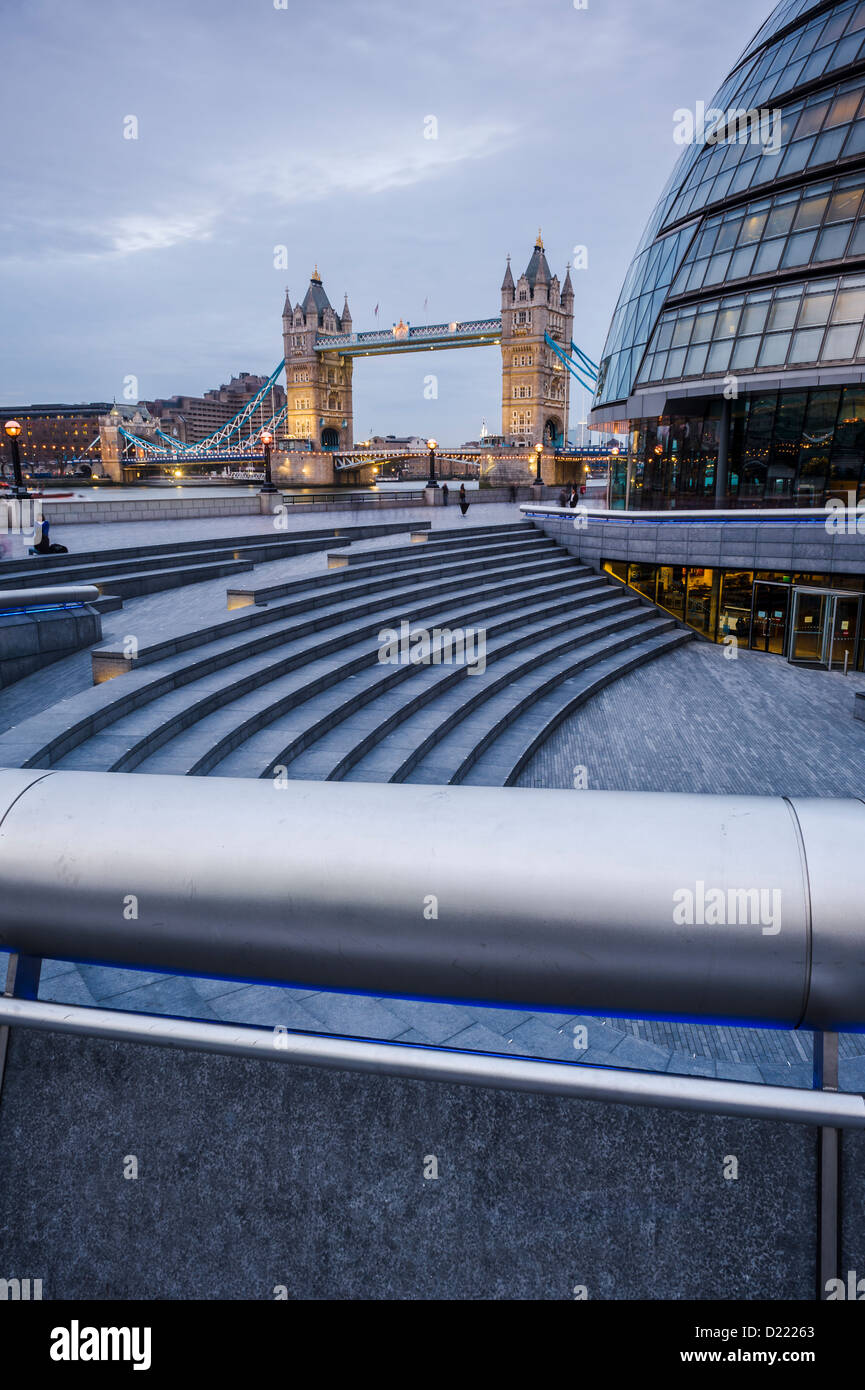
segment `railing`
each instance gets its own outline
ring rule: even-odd
[[[425,499],[424,491],[409,491],[395,490],[391,492],[383,491],[352,493],[337,492],[322,494],[281,494],[281,501],[286,504],[295,506],[326,503],[346,503],[359,506],[366,505],[385,505],[392,501],[422,503]]]
[[[58,609],[67,609],[80,607],[99,599],[100,589],[94,585],[79,585],[77,586],[48,586],[36,588],[16,589],[0,589],[0,616]]]
[[[342,350],[349,348],[361,350],[374,347],[387,347],[398,349],[412,343],[429,340],[472,338],[491,338],[501,333],[501,316],[497,318],[412,327],[405,326],[406,331],[397,334],[393,329],[317,336],[313,345],[315,351]]]

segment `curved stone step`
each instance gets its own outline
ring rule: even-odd
[[[483,786],[513,786],[526,765],[546,740],[568,716],[611,683],[648,662],[659,658],[693,640],[693,634],[673,628],[612,656],[589,670],[566,679],[524,710],[503,735],[486,747],[459,779],[466,785]]]
[[[530,670],[495,694],[479,708],[457,722],[399,779],[412,783],[444,784],[461,782],[481,755],[522,712],[532,710],[536,703],[567,679],[589,670],[610,657],[617,657],[627,649],[657,636],[673,627],[674,620],[655,615],[641,607],[636,620],[626,630],[602,633],[590,646],[567,650],[540,670]]]
[[[298,633],[315,631],[344,622],[348,613],[361,611],[353,596],[354,585],[350,590],[322,595],[313,590],[299,604],[288,605],[292,614],[313,609],[313,617],[292,624],[276,615],[260,615],[264,621],[255,624],[251,634],[246,620],[235,623],[245,635],[238,640],[234,621],[225,625],[228,631],[199,651],[184,640],[176,654],[80,693],[0,736],[0,767],[54,767],[74,749],[131,712],[217,670],[246,659],[251,652],[262,652],[284,644]],[[481,587],[489,592],[513,590],[528,581],[565,573],[587,575],[592,572],[568,555],[546,554],[542,558],[506,564],[486,571]],[[436,575],[419,589],[410,584],[397,592],[400,603],[406,595],[419,599],[448,593],[452,587],[450,579]],[[374,584],[376,594],[388,587],[386,579]],[[63,723],[58,731],[57,710],[62,711]],[[364,611],[372,611],[375,605],[371,602]]]
[[[510,554],[559,554],[567,557],[569,553],[548,537],[540,536],[540,546],[535,535],[521,533],[504,543],[474,548],[462,548],[441,554],[418,547],[425,553],[409,555],[393,561],[377,561],[329,570],[326,574],[283,581],[261,587],[231,588],[227,590],[229,606],[236,606],[242,601],[248,604],[265,604],[282,597],[296,597],[311,589],[377,579],[386,583],[397,576],[416,575],[420,578],[426,573],[435,571],[447,575],[457,575],[495,566]]]
[[[239,699],[222,703],[185,732],[176,732],[167,746],[153,752],[137,764],[140,771],[198,775],[213,771],[219,764],[219,775],[266,776],[272,763],[287,763],[315,740],[330,731],[336,721],[329,716],[339,703],[328,702],[325,719],[319,701],[325,690],[343,683],[351,687],[341,717],[347,717],[358,709],[357,690],[362,689],[365,702],[373,685],[382,691],[419,672],[411,667],[399,674],[378,662],[378,635],[383,626],[394,626],[389,616],[383,621],[376,619],[362,641],[342,647],[337,659],[332,657],[324,672],[317,666],[310,678],[310,668],[305,662],[301,675],[268,671],[253,692],[244,690]],[[493,604],[488,595],[473,595],[470,590],[451,594],[446,606],[431,605],[428,612],[414,611],[414,622],[426,617],[430,626],[465,627],[482,617],[489,626],[492,614],[504,615],[491,626],[502,633],[522,622],[512,595]],[[531,605],[523,604],[535,621],[556,602],[573,619],[573,613],[592,596],[584,578],[580,577],[539,591]],[[287,736],[282,746],[271,729],[279,720]],[[595,590],[619,597],[615,588],[595,583]],[[302,719],[295,712],[301,702],[308,707]],[[304,733],[303,746],[295,746],[299,731]],[[350,628],[348,637],[357,636],[357,628]],[[452,606],[459,603],[469,605],[461,610]],[[223,765],[230,758],[230,770]]]
[[[348,647],[346,674],[353,674],[375,658],[377,634],[384,626],[450,611],[450,605],[471,595],[477,612],[497,593],[488,583],[474,591],[438,585],[432,599],[411,588],[391,608],[368,603],[362,624],[356,607],[349,604],[336,613],[256,636],[226,650],[221,642],[218,658],[205,651],[191,666],[179,670],[147,701],[145,690],[136,689],[134,707],[128,712],[120,701],[112,720],[104,710],[99,728],[80,739],[51,764],[61,769],[131,771],[183,730],[289,672],[324,659],[334,668],[336,654]],[[523,584],[526,575],[516,578],[510,566],[500,587]],[[523,568],[547,573],[549,564],[537,561]],[[156,687],[162,674],[159,666],[150,669]],[[557,563],[550,573],[557,575],[561,567]],[[330,684],[338,678],[335,674],[323,683]]]
[[[284,749],[277,758],[280,765],[286,765],[290,779],[340,780],[357,762],[404,721],[433,707],[437,713],[441,698],[458,686],[461,694],[467,686],[472,693],[462,697],[476,703],[484,698],[485,686],[506,684],[513,669],[532,669],[575,642],[590,642],[592,634],[635,620],[624,614],[610,615],[599,605],[595,611],[599,621],[588,621],[576,634],[571,602],[551,607],[535,605],[488,629],[485,672],[469,676],[467,666],[444,668],[409,668],[409,688],[394,689],[386,680],[370,684],[361,713],[328,730],[293,758]],[[564,609],[565,616],[551,623],[550,614]],[[640,613],[637,603],[628,606]],[[489,633],[497,633],[491,642]]]

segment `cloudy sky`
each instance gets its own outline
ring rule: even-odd
[[[315,262],[337,311],[347,289],[356,331],[397,321],[436,322],[498,313],[506,253],[523,270],[540,224],[552,269],[562,277],[575,245],[588,247],[589,268],[575,273],[575,340],[597,361],[630,255],[678,152],[672,138],[674,109],[710,96],[773,5],[759,0],[587,0],[454,0],[74,0],[3,0],[3,194],[0,210],[0,292],[4,313],[0,404],[123,398],[124,378],[136,376],[141,398],[206,390],[240,370],[270,372],[282,355],[280,315],[286,286],[294,300],[304,294]],[[361,361],[355,365],[355,432],[433,433],[448,443],[476,436],[482,419],[500,429],[500,366],[497,348]],[[438,400],[424,399],[424,375],[438,375]],[[583,401],[574,392],[571,418],[580,418]]]

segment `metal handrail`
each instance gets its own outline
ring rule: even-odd
[[[566,1063],[456,1049],[298,1032],[279,1026],[268,1028],[0,997],[0,1025],[38,1029],[59,1033],[325,1067],[590,1100],[767,1119],[841,1128],[865,1128],[865,1096],[854,1094],[602,1067],[584,1063]]]
[[[858,801],[368,784],[126,776],[34,769],[0,771],[0,946],[32,957],[69,959],[341,990],[564,1011],[839,1030],[865,1030],[865,803]]]

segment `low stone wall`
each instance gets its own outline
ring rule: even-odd
[[[16,614],[0,613],[0,689],[73,652],[100,642],[102,635],[101,614],[87,604],[75,608]]]
[[[579,515],[566,508],[528,505],[521,510],[546,534],[551,536],[580,559],[599,568],[602,560],[738,569],[858,575],[865,574],[865,535],[827,529],[825,514],[792,514],[767,511],[748,515],[730,513],[729,519],[697,521],[692,514],[649,514],[644,521],[639,513],[602,512]]]
[[[54,525],[108,523],[168,520],[178,520],[260,514],[258,494],[247,497],[202,497],[164,498],[155,492],[153,498],[124,498],[119,488],[114,494],[83,501],[45,500],[42,505],[43,515]]]
[[[801,1125],[579,1101],[50,1034],[12,1028],[0,1113],[0,1238],[6,1278],[40,1278],[45,1299],[162,1299],[619,1300],[638,1299],[811,1300],[815,1284],[817,1147],[814,1129]],[[863,1135],[843,1131],[844,1269],[864,1270]],[[727,1155],[739,1158],[739,1180],[726,1180]],[[126,1154],[136,1156],[138,1180],[126,1182]]]

